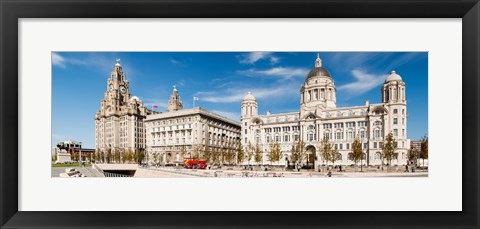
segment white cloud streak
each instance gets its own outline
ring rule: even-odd
[[[72,58],[68,58],[64,57],[57,53],[53,52],[52,53],[52,58],[51,56],[52,64],[53,65],[62,68],[66,68],[67,64],[84,65],[88,64],[87,63],[86,61],[81,60]]]
[[[378,75],[366,73],[360,70],[356,69],[351,71],[352,74],[356,81],[343,85],[339,86],[338,89],[339,90],[345,91],[350,94],[350,96],[360,95],[369,91],[372,89],[377,87],[384,82],[384,80],[389,76],[385,74],[383,75]]]
[[[289,84],[275,85],[274,87],[256,88],[240,88],[228,89],[224,91],[199,92],[196,94],[200,97],[200,101],[212,102],[213,103],[237,103],[242,101],[247,92],[252,92],[256,99],[281,99],[292,95],[293,94],[298,93],[299,86],[291,83]]]
[[[257,62],[257,61],[264,60],[264,59],[269,60],[271,64],[275,64],[279,62],[280,58],[277,57],[272,54],[274,53],[268,52],[250,52],[252,53],[243,54],[237,57],[240,59],[240,63],[245,64],[253,64]]]
[[[278,77],[282,78],[287,79],[294,77],[304,77],[308,74],[309,70],[305,68],[300,68],[280,67],[275,67],[273,68],[264,70],[250,69],[242,71],[238,71],[239,74],[250,76],[259,76],[257,75],[263,76]]]
[[[231,119],[235,121],[240,121],[240,113],[235,112],[231,112],[218,110],[211,110],[211,112],[218,114],[227,118]]]

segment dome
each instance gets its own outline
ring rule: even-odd
[[[306,81],[310,78],[319,76],[330,77],[332,77],[331,76],[328,70],[322,67],[316,67],[312,69],[307,76]]]
[[[402,79],[400,75],[396,74],[396,71],[391,71],[391,74],[386,78],[385,82],[396,81],[402,81]]]
[[[130,100],[132,101],[136,101],[141,102],[141,100],[136,96],[132,96]]]
[[[331,77],[331,76],[328,70],[322,67],[322,61],[320,58],[319,54],[317,54],[317,58],[315,61],[315,66],[308,74],[305,80],[306,81],[313,77]]]
[[[250,91],[249,93],[248,91],[247,96],[246,94],[243,100],[255,100],[255,98]]]

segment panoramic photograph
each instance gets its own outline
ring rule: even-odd
[[[131,178],[140,177],[163,178],[301,178],[428,177],[428,52],[261,52],[52,52],[52,99],[51,178]]]

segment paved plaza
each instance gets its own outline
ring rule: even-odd
[[[223,169],[210,169],[204,170],[167,167],[158,167],[150,166],[148,168],[130,164],[101,164],[96,167],[89,166],[81,167],[70,167],[74,168],[87,177],[105,177],[103,173],[96,168],[107,168],[110,170],[135,170],[133,177],[171,178],[215,177],[220,178],[328,178],[381,177],[428,177],[428,171],[404,172],[395,171],[389,172],[385,171],[367,172],[340,172],[332,170],[330,174],[326,171],[322,172],[314,171],[258,171],[243,170]],[[52,167],[52,177],[57,177],[69,167]]]

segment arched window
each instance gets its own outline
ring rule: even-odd
[[[342,155],[339,153],[337,153],[336,158],[336,160],[342,160]]]
[[[308,130],[314,130],[315,129],[314,125],[309,125],[308,128]]]
[[[342,115],[342,114],[339,110],[337,113],[337,117],[341,117]]]
[[[375,159],[376,159],[380,160],[382,156],[380,152],[376,152],[375,155]]]
[[[364,152],[362,155],[362,160],[366,160],[366,154]]]
[[[353,153],[348,153],[348,160],[354,161],[353,160]]]
[[[350,110],[348,113],[349,116],[353,116],[353,111]]]
[[[361,110],[360,113],[361,116],[364,116],[365,115],[365,111],[363,110]]]

